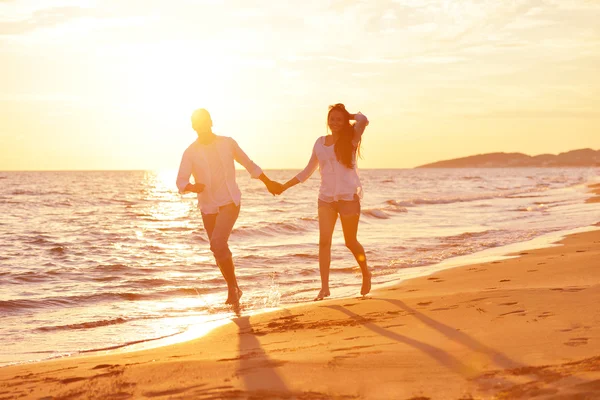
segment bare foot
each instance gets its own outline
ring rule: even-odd
[[[321,289],[317,296],[314,300],[315,301],[323,300],[325,297],[329,297],[330,296],[330,292],[329,289]]]
[[[371,289],[371,280],[372,274],[373,273],[369,272],[365,275],[364,273],[363,276],[361,291],[361,295],[365,295],[369,293]]]
[[[241,297],[243,293],[239,288],[234,288],[233,290],[229,290],[228,293],[228,297],[225,303],[226,304],[237,305],[239,304],[239,300]]]

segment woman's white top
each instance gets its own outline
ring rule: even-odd
[[[252,178],[258,178],[263,172],[261,168],[253,162],[241,149],[235,140],[229,137],[221,136],[216,136],[215,140],[209,144],[203,144],[196,140],[184,151],[176,181],[179,193],[183,194],[192,174],[196,183],[202,183],[206,186],[202,193],[198,193],[198,204],[203,214],[210,214],[217,213],[220,207],[233,202],[239,206],[241,199],[241,193],[235,179],[235,171],[234,160],[241,164],[250,174]]]
[[[359,178],[355,152],[353,156],[353,168],[348,168],[339,162],[336,157],[334,149],[334,145],[326,146],[325,143],[326,136],[318,138],[314,144],[311,157],[305,169],[295,176],[301,182],[305,182],[315,171],[318,166],[321,177],[321,183],[319,193],[319,199],[326,202],[331,202],[341,200],[351,201],[357,195],[362,198],[362,186]],[[356,113],[355,117],[353,145],[357,146],[367,125],[369,124],[367,117],[360,113]]]

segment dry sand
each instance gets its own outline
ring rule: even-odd
[[[559,246],[520,253],[518,258],[454,268],[373,292],[368,299],[348,298],[318,302],[255,316],[243,316],[201,338],[188,342],[137,352],[73,358],[0,368],[0,399],[83,399],[87,398],[126,399],[132,398],[177,399],[295,398],[300,399],[518,399],[522,398],[583,399],[600,399],[600,230],[568,236]],[[600,184],[591,189],[600,195]]]

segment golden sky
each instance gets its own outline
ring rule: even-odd
[[[556,153],[584,147],[600,148],[600,0],[385,0],[347,1],[303,0],[299,1],[205,0],[0,0],[0,170],[143,169],[177,169],[183,149],[196,138],[188,120],[194,108],[205,107],[211,112],[217,133],[233,137],[262,168],[302,168],[308,161],[314,140],[325,133],[327,106],[341,101],[352,111],[362,111],[372,121],[365,134],[362,168],[405,168],[439,160],[489,152]]]

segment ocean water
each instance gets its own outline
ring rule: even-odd
[[[0,366],[114,348],[176,336],[232,317],[232,310],[223,304],[227,288],[212,258],[194,195],[179,196],[174,183],[176,171],[102,171],[94,172],[0,172],[0,337]],[[536,238],[545,234],[591,225],[600,220],[600,206],[583,202],[591,196],[585,185],[599,181],[599,168],[569,168],[561,169],[413,169],[360,171],[365,193],[358,236],[374,274],[373,288],[427,272],[429,267],[443,261]],[[319,288],[317,198],[319,175],[277,197],[271,196],[260,181],[250,179],[246,171],[238,171],[237,181],[243,193],[242,211],[230,239],[240,286],[244,291],[241,312],[251,312],[313,300]],[[361,280],[360,271],[350,252],[345,248],[339,221],[334,234],[331,278],[332,298],[359,294]],[[298,171],[266,171],[272,179],[286,181]]]

